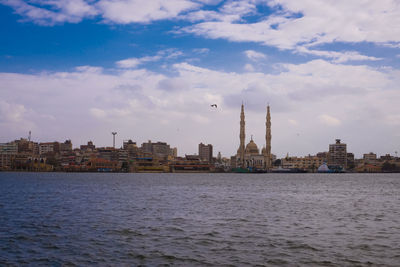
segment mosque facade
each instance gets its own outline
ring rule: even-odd
[[[269,105],[267,106],[266,125],[266,132],[265,136],[266,140],[266,144],[260,153],[258,147],[251,136],[250,142],[245,146],[245,120],[244,107],[243,103],[241,107],[240,122],[240,132],[239,136],[240,140],[240,144],[238,149],[237,154],[231,157],[231,165],[233,169],[239,168],[242,169],[248,169],[252,171],[257,170],[270,170],[272,166],[271,147],[271,122],[270,109]]]

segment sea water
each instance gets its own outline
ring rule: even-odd
[[[400,174],[158,174],[58,173],[4,173],[0,174],[0,265],[49,265],[56,266],[119,265],[146,266],[163,265],[186,266],[242,265],[291,266],[400,266]]]

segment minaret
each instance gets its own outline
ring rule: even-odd
[[[238,155],[240,159],[239,165],[240,163],[240,167],[244,167],[245,146],[245,122],[244,107],[243,102],[241,106],[240,125],[240,144],[238,152]]]
[[[270,170],[272,166],[271,153],[271,137],[272,139],[271,132],[271,123],[270,108],[268,104],[267,108],[266,123],[266,148],[264,157],[265,159],[265,166],[267,170]]]

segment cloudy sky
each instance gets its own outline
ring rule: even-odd
[[[380,155],[400,151],[400,2],[396,0],[273,0],[269,1],[167,0],[0,0],[0,143],[27,136],[30,129],[34,140],[38,142],[71,139],[75,147],[92,139],[97,146],[112,146],[112,131],[117,131],[117,145],[121,146],[124,139],[132,139],[140,144],[148,140],[165,141],[178,148],[179,155],[196,153],[199,142],[214,144],[215,155],[219,150],[225,156],[233,155],[239,146],[239,125],[240,105],[244,101],[246,114],[246,138],[248,143],[251,134],[260,149],[265,143],[265,120],[267,103],[271,105],[272,125],[272,152],[280,157],[288,154],[301,156],[328,150],[329,144],[339,137],[357,157],[372,150]],[[209,106],[215,103],[218,109]]]

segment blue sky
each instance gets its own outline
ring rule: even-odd
[[[287,153],[300,156],[325,151],[335,138],[341,138],[357,156],[373,151],[379,154],[393,153],[400,149],[400,87],[400,3],[394,0],[332,1],[307,0],[301,1],[278,0],[266,1],[173,0],[169,1],[113,0],[0,0],[0,91],[0,143],[26,136],[30,129],[36,141],[72,139],[74,146],[93,140],[98,146],[110,145],[112,140],[111,131],[117,131],[117,145],[125,139],[132,139],[140,143],[148,140],[165,141],[177,147],[179,155],[196,153],[197,143],[212,143],[216,152],[221,151],[224,156],[234,155],[238,145],[240,103],[245,102],[247,140],[252,134],[260,149],[265,143],[265,106],[270,102],[272,115],[273,153],[283,157]],[[218,110],[209,108],[213,102],[218,104]]]

